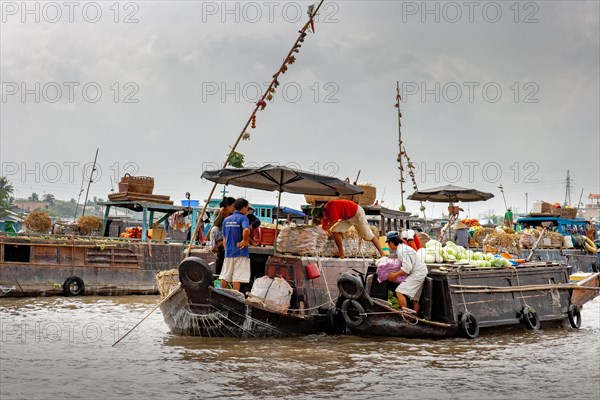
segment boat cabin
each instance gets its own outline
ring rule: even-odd
[[[568,235],[573,233],[573,229],[577,230],[581,227],[584,231],[588,222],[584,219],[580,218],[571,219],[554,216],[536,216],[534,217],[531,216],[520,218],[516,221],[518,230],[529,228],[545,227],[562,235]]]

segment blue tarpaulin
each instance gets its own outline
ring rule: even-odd
[[[280,218],[285,217],[287,218],[289,216],[293,218],[304,218],[305,214],[301,211],[286,207],[280,207],[279,210],[279,216]],[[277,211],[277,207],[273,207],[273,216],[276,216]]]

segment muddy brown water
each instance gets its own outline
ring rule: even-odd
[[[0,299],[0,399],[200,399],[223,398],[264,399],[309,399],[313,398],[348,399],[595,399],[600,399],[600,298],[586,304],[582,312],[583,322],[580,331],[564,328],[483,335],[476,340],[456,339],[429,341],[424,340],[380,339],[317,335],[287,339],[252,340],[181,337],[170,334],[158,310],[115,349],[110,345],[159,301],[157,296]]]

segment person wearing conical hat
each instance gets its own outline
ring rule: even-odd
[[[462,222],[460,221],[454,226],[455,232],[454,237],[454,241],[456,245],[464,247],[468,247],[469,241],[469,237],[468,226]]]

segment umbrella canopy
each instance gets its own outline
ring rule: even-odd
[[[408,197],[409,200],[439,202],[470,202],[485,201],[494,197],[494,194],[479,191],[475,189],[471,189],[452,185],[448,185],[430,189],[416,191]]]
[[[220,184],[230,185],[269,191],[276,191],[299,194],[324,195],[336,196],[345,195],[359,194],[363,193],[362,189],[357,186],[350,184],[336,178],[290,168],[283,166],[267,165],[260,168],[228,168],[212,171],[206,171],[202,174],[202,178]]]

